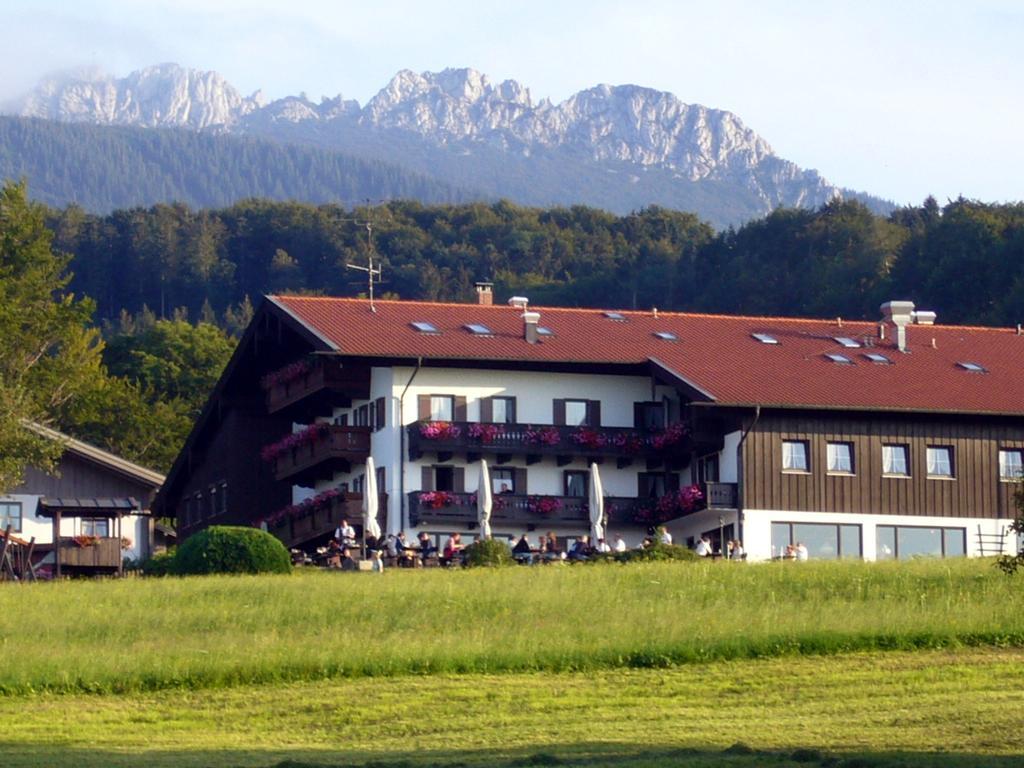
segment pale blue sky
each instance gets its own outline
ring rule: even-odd
[[[261,88],[269,98],[305,91],[312,98],[340,93],[364,103],[400,69],[426,70],[470,66],[497,80],[513,78],[529,87],[534,97],[558,100],[596,83],[634,83],[673,92],[684,101],[730,110],[766,139],[779,154],[840,184],[904,202],[918,202],[931,193],[941,201],[960,195],[991,201],[1024,199],[1024,3],[1019,0],[806,2],[747,1],[659,2],[655,0],[564,2],[423,1],[201,0],[0,0],[0,39],[5,51],[0,101],[27,89],[46,71],[91,64],[117,75],[151,64],[169,61],[196,68],[217,70],[245,94]]]

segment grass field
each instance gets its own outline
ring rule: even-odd
[[[577,765],[640,768],[644,766],[760,766],[1006,768],[1022,764],[1024,737],[1020,727],[1024,693],[1024,652],[973,649],[714,662],[664,670],[605,670],[593,673],[544,673],[367,679],[121,695],[48,695],[0,698],[0,762],[7,768],[44,765],[59,768],[210,766],[214,767],[331,765],[376,767]]]
[[[871,650],[985,646],[1024,647],[1024,590],[1020,579],[1006,577],[986,561],[954,560],[911,563],[820,563],[745,565],[725,563],[617,565],[458,571],[393,571],[383,574],[312,573],[277,577],[223,577],[32,584],[0,589],[0,634],[3,656],[19,663],[0,665],[0,692],[118,692],[431,673],[483,673],[664,667],[700,661]]]
[[[277,577],[220,577],[9,585],[0,590],[0,766],[180,766],[422,765],[789,766],[1017,766],[1024,748],[1024,580],[999,573],[989,561],[948,560],[906,563],[652,564],[350,574],[319,572]]]

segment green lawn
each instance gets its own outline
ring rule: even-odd
[[[653,668],[713,660],[842,653],[856,650],[979,647],[1024,647],[1024,580],[1003,575],[991,563],[973,559],[906,563],[682,563],[388,572],[384,574],[318,572],[275,577],[216,577],[8,585],[0,590],[0,646],[7,663],[0,665],[0,693],[61,692],[123,692],[435,673],[478,673]]]
[[[854,768],[877,766],[933,766],[1008,768],[1023,764],[1024,652],[1018,650],[970,649],[966,650],[873,653],[700,663],[668,670],[611,669],[593,672],[372,678],[189,691],[175,690],[120,695],[54,694],[0,697],[0,765],[82,768],[114,766],[269,766],[273,765],[474,766],[582,765],[591,766],[812,766]],[[728,749],[739,741],[752,751]]]

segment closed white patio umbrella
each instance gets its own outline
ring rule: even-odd
[[[489,539],[491,535],[490,519],[492,508],[492,489],[488,466],[486,460],[480,459],[480,473],[477,494],[477,506],[479,527],[481,536],[485,539]]]
[[[590,475],[588,503],[591,526],[591,546],[596,546],[598,541],[604,537],[604,529],[602,523],[604,516],[604,500],[603,489],[597,463],[591,463],[590,468]]]
[[[378,542],[382,533],[377,520],[379,502],[376,475],[374,462],[372,456],[367,458],[364,488],[362,503],[363,521],[363,539],[364,551],[367,537],[372,537]]]

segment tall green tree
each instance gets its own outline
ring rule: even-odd
[[[0,491],[19,484],[28,465],[48,469],[59,456],[61,447],[24,429],[24,423],[54,424],[54,415],[68,406],[77,395],[94,384],[99,371],[100,338],[96,331],[87,327],[93,304],[67,293],[69,256],[55,254],[51,248],[52,234],[46,226],[43,207],[29,202],[25,183],[6,182],[0,190],[0,364]]]

